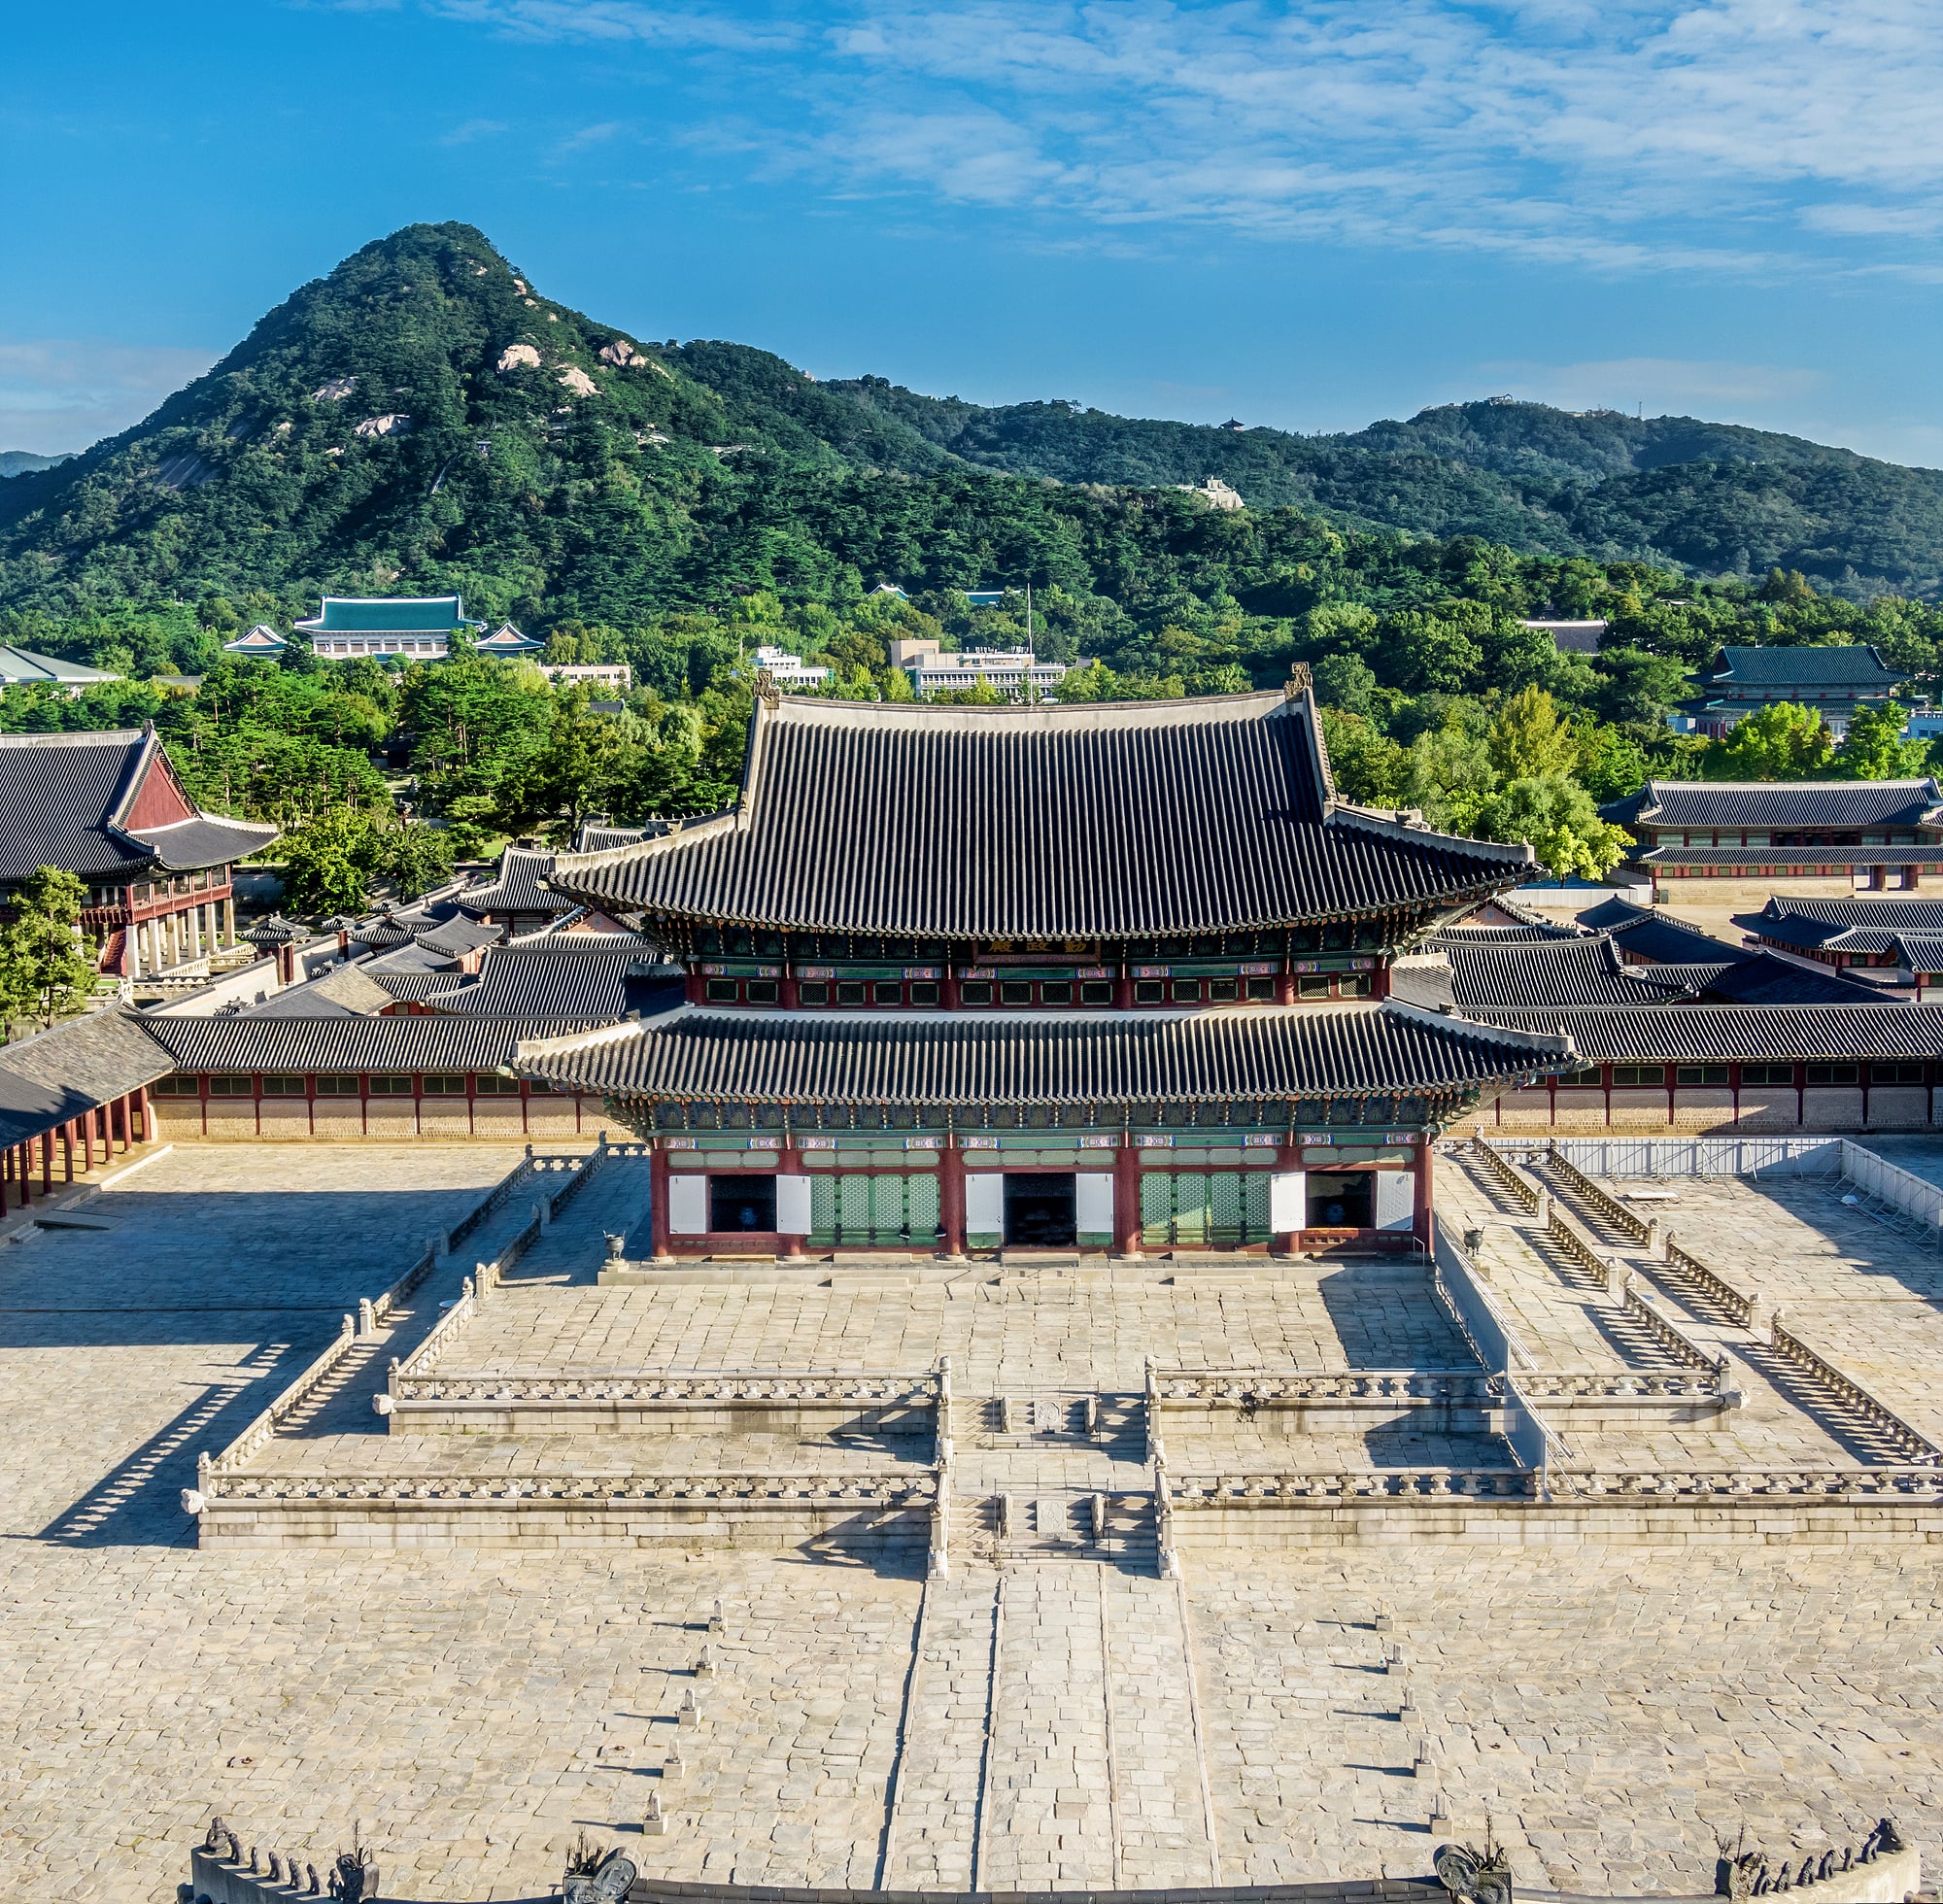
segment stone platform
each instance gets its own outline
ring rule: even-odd
[[[598,1233],[627,1228],[627,1173],[596,1174],[476,1310],[430,1372],[500,1378],[926,1376],[951,1361],[949,1577],[926,1581],[927,1547],[651,1542],[623,1547],[199,1547],[181,1491],[333,1342],[341,1314],[388,1285],[427,1228],[454,1221],[515,1158],[464,1147],[271,1154],[185,1146],[91,1205],[115,1226],[0,1250],[0,1513],[12,1539],[0,1647],[0,1850],[21,1896],[164,1901],[187,1872],[186,1841],[216,1809],[250,1841],[323,1861],[361,1819],[386,1867],[385,1894],[460,1904],[547,1896],[578,1833],[631,1846],[652,1885],[1102,1889],[1421,1880],[1436,1843],[1497,1828],[1522,1888],[1600,1895],[1710,1890],[1720,1836],[1808,1854],[1892,1814],[1927,1854],[1943,1826],[1943,1679],[1934,1551],[1912,1537],[1863,1543],[1848,1528],[1532,1547],[1486,1539],[1303,1547],[1258,1543],[1277,1507],[1172,1508],[1178,1578],[1164,1578],[1149,1431],[1156,1421],[1170,1480],[1329,1471],[1367,1486],[1443,1468],[1524,1479],[1506,1408],[1418,1264],[1315,1265],[1306,1274],[1161,1266],[1086,1284],[1037,1270],[892,1287],[834,1279],[597,1289]],[[1761,1472],[1912,1467],[1885,1423],[1666,1282],[1655,1308],[1685,1337],[1725,1356],[1741,1407],[1567,1256],[1457,1158],[1439,1170],[1452,1225],[1485,1229],[1479,1271],[1552,1392],[1533,1405],[1574,1451],[1551,1475],[1614,1473],[1641,1453],[1698,1472],[1714,1447]],[[764,1476],[936,1465],[927,1422],[895,1460],[792,1398],[759,1426],[712,1404],[697,1429],[410,1425],[370,1406],[505,1234],[486,1226],[364,1351],[254,1451],[247,1476],[459,1456],[485,1474],[592,1473],[647,1451],[657,1478],[720,1476],[730,1436]],[[1921,1435],[1932,1256],[1811,1185],[1681,1184],[1669,1216],[1729,1283],[1759,1281],[1821,1356]],[[639,1831],[652,1790],[670,1828]]]

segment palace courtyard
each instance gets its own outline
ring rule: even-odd
[[[229,1473],[204,1471],[358,1310],[521,1158],[515,1147],[436,1146],[176,1147],[73,1208],[91,1222],[0,1248],[1,1494],[10,1543],[0,1649],[0,1853],[17,1897],[170,1900],[212,1811],[251,1845],[324,1864],[359,1822],[383,1861],[385,1894],[456,1903],[548,1896],[583,1830],[672,1879],[869,1889],[1190,1887],[1427,1875],[1434,1846],[1496,1829],[1521,1886],[1600,1894],[1710,1891],[1720,1842],[1839,1849],[1889,1814],[1927,1857],[1943,1814],[1934,1507],[1596,1506],[1506,1496],[1520,1479],[1495,1405],[1466,1403],[1477,1363],[1419,1258],[720,1265],[597,1282],[609,1235],[634,1259],[646,1160],[609,1156],[469,1310],[460,1274],[509,1249],[532,1204],[509,1197]],[[1904,1474],[1943,1425],[1942,1259],[1814,1179],[1669,1181],[1642,1195],[1728,1283],[1752,1284],[1882,1408],[1873,1415],[1671,1278],[1653,1305],[1671,1337],[1560,1251],[1489,1170],[1459,1148],[1437,1164],[1442,1215],[1482,1234],[1476,1265],[1537,1372],[1562,1394],[1563,1471]],[[948,1555],[919,1484],[936,1480],[937,1419],[831,1401],[832,1383],[655,1413],[639,1378],[726,1371],[900,1377],[916,1396],[947,1356]],[[1436,1501],[1212,1503],[1211,1477],[1327,1474],[1346,1499],[1373,1477],[1470,1474],[1469,1522]],[[663,1509],[640,1482],[736,1474],[880,1490],[864,1510]],[[1441,1370],[1448,1402],[1428,1409],[1277,1405],[1270,1377]],[[1153,1513],[1155,1442],[1176,1480],[1171,1535]],[[1189,1371],[1253,1372],[1233,1405]],[[652,1793],[669,1828],[642,1835]]]

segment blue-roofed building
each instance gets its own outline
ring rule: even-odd
[[[309,637],[314,651],[325,660],[395,655],[426,661],[447,656],[454,631],[482,629],[486,623],[465,617],[461,596],[456,595],[431,597],[375,598],[324,596],[319,616],[294,623],[295,629]]]
[[[225,653],[269,660],[275,660],[288,650],[289,642],[266,624],[258,623],[244,634],[222,645]]]
[[[1875,647],[1861,644],[1725,647],[1716,671],[1704,680],[1705,695],[1689,708],[1694,731],[1721,738],[1751,714],[1786,700],[1817,712],[1833,736],[1840,740],[1858,708],[1884,708],[1910,680],[1887,667]]]

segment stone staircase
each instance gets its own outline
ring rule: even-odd
[[[1034,1890],[1205,1886],[1218,1881],[1191,1645],[1178,1587],[1084,1559],[1048,1553],[1030,1565],[967,1564],[950,1582],[927,1584],[880,1885],[885,1889]]]

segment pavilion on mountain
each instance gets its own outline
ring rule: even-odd
[[[547,877],[564,896],[631,921],[687,972],[682,1003],[612,1026],[521,1042],[513,1068],[559,1090],[597,1094],[653,1144],[655,1254],[905,1251],[1422,1248],[1431,1244],[1431,1139],[1483,1096],[1571,1064],[1569,1039],[1487,1027],[1388,998],[1389,964],[1398,949],[1526,875],[1530,848],[1454,838],[1336,798],[1306,674],[1281,691],[1172,702],[1018,707],[862,704],[760,695],[739,797],[730,810],[606,850],[560,857]]]

